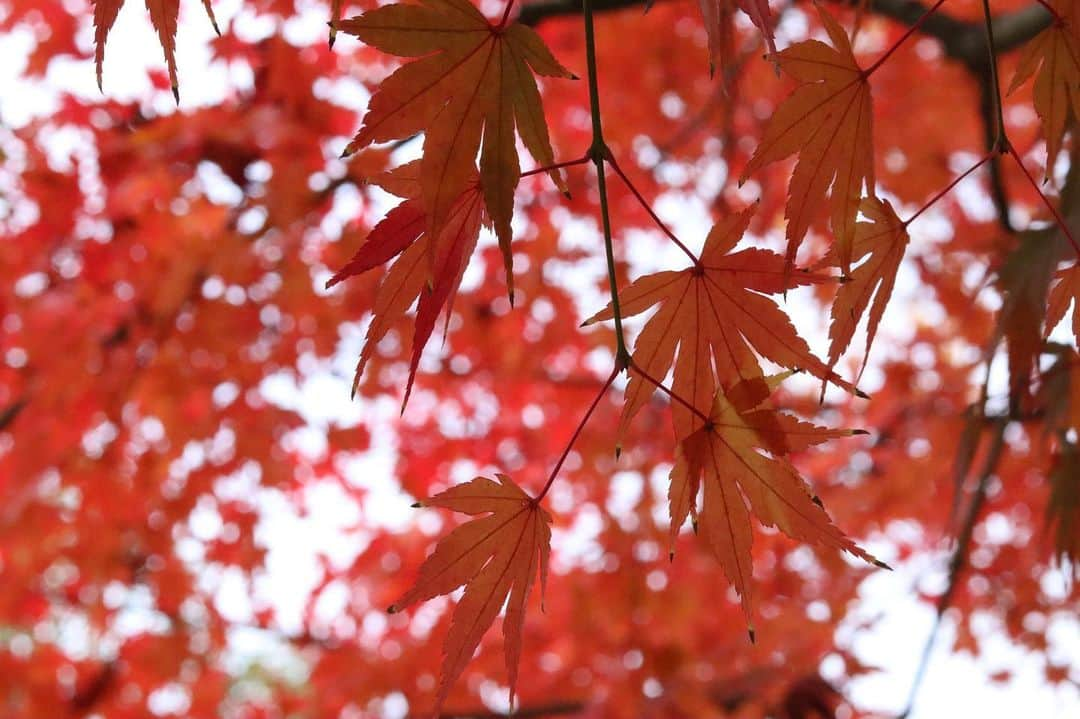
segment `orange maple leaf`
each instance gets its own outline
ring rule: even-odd
[[[1018,235],[1019,243],[1006,257],[998,271],[996,283],[1002,298],[1002,305],[997,315],[996,338],[1004,338],[1007,351],[1011,406],[1020,407],[1028,400],[1032,375],[1038,368],[1040,356],[1044,350],[1042,318],[1052,319],[1051,310],[1047,307],[1050,288],[1062,249],[1061,244],[1055,240],[1056,228],[1040,230],[1029,230]]]
[[[1057,282],[1051,290],[1048,301],[1046,317],[1046,333],[1048,334],[1060,323],[1070,306],[1073,306],[1072,327],[1074,336],[1080,343],[1080,262],[1056,273]]]
[[[872,98],[866,74],[856,61],[847,35],[838,23],[819,6],[819,15],[835,48],[816,40],[806,40],[770,56],[781,68],[802,83],[780,106],[772,116],[760,145],[742,173],[740,183],[763,166],[798,153],[798,158],[792,175],[786,208],[788,245],[787,260],[790,266],[811,224],[815,221],[829,193],[830,220],[838,261],[845,274],[849,273],[856,220],[864,183],[872,195],[874,191],[872,120]]]
[[[636,341],[632,357],[634,364],[657,382],[674,366],[673,393],[697,409],[709,408],[718,387],[728,388],[744,380],[764,376],[755,352],[782,367],[803,369],[854,392],[854,387],[834,375],[810,350],[782,310],[765,294],[782,292],[798,285],[831,281],[828,276],[805,272],[785,272],[784,258],[774,252],[753,248],[731,253],[746,229],[754,209],[750,208],[716,223],[707,237],[699,265],[679,271],[665,271],[641,277],[619,293],[622,316],[632,316],[659,304],[658,312],[645,324]],[[620,439],[631,420],[656,389],[653,383],[638,373],[631,373],[619,430]],[[689,408],[673,402],[672,409],[677,438],[685,438],[704,423]],[[587,320],[586,325],[613,318],[611,304]]]
[[[856,224],[851,262],[857,263],[866,256],[867,260],[852,270],[849,280],[840,286],[831,308],[830,343],[828,366],[832,370],[851,341],[862,315],[870,308],[862,367],[865,368],[867,358],[885,308],[892,293],[900,264],[910,240],[905,224],[901,221],[888,201],[870,197],[863,200],[859,211],[871,221]]]
[[[732,17],[736,5],[746,13],[754,24],[762,33],[770,53],[776,53],[771,13],[767,0],[698,0],[707,35],[711,69],[719,60],[721,64],[731,59],[734,52],[732,37]]]
[[[165,55],[172,91],[177,101],[179,100],[177,70],[175,58],[175,41],[179,8],[179,0],[146,0],[146,5],[152,25],[157,33]],[[105,44],[109,33],[125,0],[94,0],[95,52],[96,77],[99,91],[102,87],[102,70]],[[220,33],[210,0],[201,0],[216,34]]]
[[[337,24],[341,20],[341,16],[343,9],[343,0],[331,0],[330,13],[331,19],[329,23],[328,47],[332,49],[336,41],[336,36],[338,31]]]
[[[394,613],[416,602],[447,594],[465,584],[466,590],[454,610],[444,646],[444,658],[436,705],[441,706],[455,680],[460,676],[483,636],[506,601],[506,612],[503,622],[504,652],[512,706],[515,692],[522,641],[525,605],[539,568],[542,597],[548,572],[551,515],[504,474],[496,474],[498,482],[482,477],[455,486],[424,501],[416,506],[440,507],[471,515],[488,514],[456,528],[443,538],[422,565],[416,584],[387,610]]]
[[[1055,457],[1049,478],[1050,486],[1050,495],[1047,506],[1047,526],[1053,529],[1055,554],[1061,567],[1072,567],[1075,576],[1080,576],[1080,484],[1077,480],[1080,475],[1080,449],[1076,444],[1064,441]]]
[[[1048,174],[1060,150],[1067,124],[1070,105],[1076,118],[1080,118],[1080,6],[1070,0],[1051,0],[1050,4],[1059,17],[1028,44],[1024,51],[1010,87],[1010,93],[1038,71],[1034,87],[1034,101],[1035,109],[1042,121],[1048,154],[1046,166]]]
[[[514,193],[521,173],[515,142],[515,130],[537,162],[546,167],[555,163],[534,74],[570,78],[575,77],[556,61],[535,31],[519,23],[493,25],[467,0],[421,0],[419,4],[392,4],[334,24],[336,28],[390,54],[419,58],[393,72],[372,95],[361,129],[345,150],[346,155],[375,142],[384,142],[425,132],[421,181],[423,201],[431,231],[437,234],[448,218],[453,205],[472,180],[478,150],[483,198],[500,243],[512,296],[511,222]],[[557,170],[549,173],[561,190],[566,189]]]
[[[422,352],[433,331],[439,314],[451,304],[478,238],[483,219],[483,205],[475,169],[472,184],[456,198],[437,238],[433,242],[426,213],[418,196],[421,183],[421,162],[415,160],[372,181],[388,191],[405,196],[406,200],[393,209],[371,230],[365,242],[349,262],[326,282],[328,288],[350,277],[368,271],[394,258],[398,258],[381,280],[375,298],[372,321],[368,328],[354,376],[353,389],[355,393],[366,364],[376,345],[393,325],[417,302],[416,316],[409,375],[402,405],[407,403]]]
[[[670,475],[669,500],[672,544],[687,516],[693,515],[702,537],[718,559],[741,599],[744,612],[749,620],[753,612],[751,550],[752,538],[748,506],[763,524],[776,527],[792,538],[828,545],[850,553],[880,567],[888,567],[854,543],[834,526],[819,500],[784,455],[830,440],[862,433],[856,430],[824,429],[763,405],[784,375],[752,379],[734,386],[729,393],[716,392],[707,424],[681,441],[676,451],[676,461]],[[704,484],[701,511],[696,510],[696,497]]]

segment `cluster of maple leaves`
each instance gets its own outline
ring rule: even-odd
[[[480,517],[452,529],[422,563],[418,581],[394,602],[390,612],[466,586],[450,620],[435,705],[443,704],[504,604],[505,665],[513,701],[525,627],[525,607],[538,572],[542,588],[547,577],[552,518],[542,504],[572,448],[620,372],[629,375],[616,444],[630,453],[657,440],[631,426],[657,392],[667,397],[675,440],[661,454],[675,452],[668,493],[671,547],[689,516],[737,592],[748,622],[754,614],[750,512],[791,537],[849,552],[874,564],[882,564],[838,530],[789,456],[858,432],[822,428],[779,410],[774,398],[782,381],[798,370],[859,397],[865,395],[835,371],[865,318],[869,353],[910,241],[907,227],[976,169],[1009,157],[1058,224],[1045,234],[1072,239],[1068,218],[1040,190],[1002,124],[990,152],[940,185],[905,221],[876,193],[872,83],[898,63],[916,28],[897,36],[870,65],[860,65],[848,34],[826,9],[817,10],[829,42],[805,39],[776,53],[768,4],[738,2],[765,38],[768,60],[797,83],[777,106],[740,173],[744,181],[797,154],[782,196],[788,250],[736,249],[759,209],[726,210],[696,254],[662,228],[688,254],[688,268],[645,275],[626,285],[610,275],[612,302],[585,323],[616,322],[614,366],[540,491],[531,496],[505,474],[458,483],[420,503]],[[595,130],[609,115],[594,112],[591,136],[567,136],[560,148],[582,140],[569,161],[555,155],[535,75],[556,85],[573,77],[534,30],[515,21],[511,2],[495,20],[485,16],[468,0],[423,0],[417,3],[383,6],[332,24],[332,33],[350,34],[383,53],[409,59],[374,88],[359,132],[345,149],[351,178],[378,186],[404,200],[371,227],[359,248],[326,283],[330,286],[392,263],[366,290],[372,317],[353,379],[354,394],[377,357],[377,347],[404,326],[413,326],[408,368],[400,385],[408,402],[425,347],[444,313],[449,325],[454,301],[484,225],[493,228],[511,302],[516,298],[512,219],[523,176],[543,175],[571,199],[587,194],[572,169],[589,163],[626,181],[635,201],[644,194],[628,180],[612,143]],[[1080,115],[1080,10],[1065,0],[1047,3],[1055,20],[1026,47],[1011,85],[1015,91],[1031,76],[1050,168],[1063,146],[1070,115]],[[1045,251],[1044,311],[1023,306],[1032,277],[1003,268],[999,279],[1006,302],[998,334],[1005,335],[1019,414],[1045,338],[1080,297],[1080,267],[1074,260],[1058,271],[1058,251]],[[215,260],[216,233],[236,231],[237,218],[206,202],[185,213],[186,234],[170,226],[168,237],[189,237],[188,266],[142,310],[170,321],[144,320],[147,330],[180,324]],[[1077,557],[1075,479],[1077,472],[1075,380],[1058,386],[1045,380],[1040,405],[1057,437],[1052,464],[1057,550],[1068,562]],[[834,287],[827,362],[815,357],[775,297],[804,286],[825,291]],[[281,188],[283,204],[267,201],[269,227],[298,226],[325,197],[317,194],[298,206],[285,190],[320,165],[309,144],[301,155],[282,137],[272,182]],[[259,80],[270,96],[258,112],[322,125],[327,134],[342,134],[349,118],[326,115],[287,68]],[[702,2],[711,61],[721,70],[739,62],[731,18],[734,2]],[[178,2],[147,3],[166,56],[169,87],[178,90],[174,45]],[[139,158],[124,176],[129,206],[154,202],[154,179],[154,161]],[[184,152],[204,157],[247,142],[209,115],[199,122],[210,139]],[[423,132],[422,159],[385,170],[385,155],[369,145],[406,140]],[[99,82],[105,41],[122,2],[96,2],[94,14]],[[795,264],[802,243],[823,226],[826,216],[831,244],[808,269]],[[622,353],[621,320],[651,310],[630,352]],[[986,418],[977,410],[963,459],[973,465]],[[1071,380],[1077,352],[1061,351],[1057,381]],[[145,416],[173,413],[147,386]],[[39,402],[13,396],[17,412],[45,413]],[[522,174],[518,138],[538,167]],[[136,374],[143,361],[136,350],[119,362]],[[235,426],[237,443],[267,434]],[[184,406],[182,422],[207,415],[205,409]],[[147,341],[168,348],[173,337],[149,332]],[[228,470],[220,465],[206,469],[205,483]],[[224,364],[235,373],[245,360],[238,353]],[[1034,336],[1022,324],[1045,315]],[[274,455],[262,449],[234,453],[236,463],[250,454]],[[576,72],[594,84],[596,67]],[[296,358],[290,349],[277,360],[287,365]],[[787,370],[771,374],[762,359]],[[179,518],[192,507],[171,508]],[[206,434],[196,423],[190,438]],[[137,331],[121,322],[117,333]],[[488,351],[506,350],[494,339]],[[551,191],[530,185],[533,195]]]

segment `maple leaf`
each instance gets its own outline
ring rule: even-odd
[[[336,23],[340,22],[343,9],[343,0],[331,0],[331,5],[330,9],[331,19],[329,23],[328,47],[332,49],[336,41],[336,36],[338,31]]]
[[[402,193],[407,199],[393,209],[371,230],[365,242],[347,264],[326,282],[328,288],[352,276],[361,274],[397,257],[377,288],[371,320],[354,376],[353,387],[354,396],[365,367],[376,345],[416,301],[417,307],[409,374],[402,407],[407,403],[422,352],[433,331],[439,314],[451,304],[478,238],[483,219],[483,205],[475,169],[472,185],[456,198],[438,235],[433,242],[426,213],[418,196],[422,170],[420,161],[413,161],[373,181],[388,191]]]
[[[179,0],[146,0],[145,4],[165,55],[172,91],[175,99],[179,101],[177,70],[175,58],[175,40],[179,8]],[[94,0],[95,52],[96,77],[99,91],[102,87],[102,70],[105,44],[109,33],[125,0]],[[216,34],[221,35],[212,7],[211,0],[201,0]]]
[[[438,542],[434,551],[422,564],[416,584],[387,610],[394,613],[416,602],[447,594],[465,584],[465,592],[454,610],[444,646],[444,658],[436,705],[441,706],[451,686],[460,675],[505,601],[506,611],[503,622],[504,652],[512,705],[515,692],[522,639],[525,605],[539,569],[542,597],[548,573],[551,515],[504,474],[496,474],[497,481],[482,477],[457,485],[422,502],[416,506],[440,507],[471,515],[488,515],[459,526]]]
[[[571,79],[575,76],[558,63],[535,31],[519,23],[493,25],[467,0],[423,0],[417,5],[392,4],[334,24],[338,28],[389,54],[420,58],[393,72],[372,95],[361,129],[345,150],[346,155],[375,142],[384,142],[425,132],[421,181],[423,201],[431,231],[437,235],[448,217],[453,204],[470,183],[478,150],[483,198],[500,243],[512,296],[511,220],[514,194],[521,174],[515,142],[515,130],[537,162],[546,167],[555,163],[534,74]],[[561,191],[566,190],[558,171],[549,172]]]
[[[1020,233],[1018,246],[1007,256],[998,273],[997,284],[1002,296],[1002,304],[997,321],[997,335],[1004,338],[1007,346],[1010,390],[1010,407],[1017,408],[1028,398],[1031,377],[1037,366],[1043,343],[1041,318],[1048,314],[1047,307],[1049,289],[1063,246],[1057,238],[1056,228]]]
[[[807,272],[785,273],[784,258],[774,252],[753,248],[731,253],[747,228],[753,207],[718,222],[708,234],[698,267],[643,276],[618,293],[623,316],[633,316],[658,304],[658,310],[647,322],[636,339],[632,360],[652,379],[660,381],[674,365],[673,393],[700,410],[709,407],[718,387],[728,388],[742,381],[764,376],[755,352],[782,367],[802,369],[854,392],[854,388],[835,375],[814,355],[784,313],[766,293],[779,293],[798,285],[831,281],[831,277]],[[654,392],[654,384],[637,373],[631,373],[619,430],[621,439],[630,421]],[[671,404],[677,438],[684,438],[702,425],[702,420],[680,403]],[[586,325],[613,318],[611,304],[585,321]]]
[[[741,175],[740,182],[764,166],[798,153],[788,192],[786,208],[788,245],[786,262],[793,263],[798,248],[829,194],[830,219],[838,262],[846,275],[850,270],[855,225],[864,183],[870,193],[874,192],[872,120],[872,101],[869,83],[863,69],[857,64],[847,34],[830,15],[819,7],[822,22],[834,46],[815,40],[801,42],[769,57],[801,83],[773,114],[760,144]]]
[[[1073,306],[1072,327],[1074,336],[1080,343],[1080,262],[1071,267],[1061,270],[1056,274],[1057,282],[1051,290],[1048,301],[1046,315],[1046,333],[1052,331],[1063,319],[1070,306]]]
[[[1047,524],[1054,529],[1054,543],[1055,553],[1060,564],[1064,567],[1072,565],[1074,573],[1080,576],[1080,450],[1075,443],[1063,442],[1060,450],[1055,459],[1049,478],[1051,490],[1046,512]]]
[[[831,308],[830,343],[828,366],[832,370],[851,341],[862,315],[870,308],[862,367],[865,368],[867,358],[881,319],[894,287],[898,270],[910,239],[904,224],[897,216],[891,204],[886,200],[871,197],[863,200],[859,211],[871,221],[856,223],[851,261],[857,263],[866,256],[867,260],[852,270],[849,280],[841,284]]]
[[[1055,20],[1025,47],[1009,90],[1010,94],[1038,71],[1034,86],[1034,103],[1036,111],[1042,121],[1048,156],[1046,166],[1048,175],[1060,150],[1067,124],[1070,105],[1075,117],[1080,117],[1080,6],[1069,0],[1051,0],[1050,4],[1058,15],[1059,20]]]
[[[753,612],[750,509],[766,526],[775,526],[792,538],[830,546],[850,553],[880,567],[888,567],[854,543],[835,527],[819,501],[785,455],[832,439],[862,433],[856,430],[839,430],[819,427],[763,406],[783,375],[770,378],[758,378],[744,381],[727,393],[716,392],[708,423],[678,443],[676,461],[670,475],[669,502],[672,544],[688,516],[694,516],[695,525],[739,594],[745,615],[749,619]],[[703,488],[701,512],[696,510],[696,497]]]
[[[746,13],[754,24],[762,33],[770,53],[776,52],[771,14],[767,0],[698,0],[707,35],[711,71],[718,60],[722,63],[730,59],[733,52],[731,33],[732,16],[736,5]]]
[[[1057,356],[1052,365],[1042,373],[1038,396],[1045,419],[1045,425],[1048,432],[1055,432],[1066,435],[1071,431],[1080,432],[1080,354],[1070,347],[1054,344],[1047,346],[1047,352]]]

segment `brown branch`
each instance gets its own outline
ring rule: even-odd
[[[982,21],[965,21],[939,11],[928,18],[920,28],[919,33],[941,40],[946,56],[965,63],[984,63],[987,56],[986,40]],[[1029,6],[1019,10],[1000,14],[993,19],[994,34],[999,52],[1008,52],[1022,45],[1050,25],[1051,16],[1041,4],[1033,2]],[[519,21],[528,25],[535,25],[549,18],[580,14],[582,10],[581,0],[539,0],[522,5]],[[927,5],[916,0],[869,0],[867,11],[911,27],[928,10]],[[594,12],[606,12],[646,5],[645,0],[595,0],[592,4]],[[832,0],[847,5],[856,5],[862,0]]]
[[[919,22],[918,33],[938,40],[946,57],[964,65],[978,85],[980,98],[978,110],[984,126],[985,144],[989,150],[998,139],[995,115],[993,69],[989,61],[991,54],[984,22],[961,20],[940,10],[926,17],[928,6],[917,0],[869,0],[866,4],[867,11],[910,27]],[[990,24],[997,54],[1002,54],[1020,47],[1050,25],[1053,17],[1042,4],[1033,1],[1028,7],[994,16]],[[539,0],[523,6],[518,20],[533,26],[548,18],[577,14],[582,11],[581,0]],[[1003,229],[1010,233],[1014,231],[1009,218],[1009,200],[1006,193],[999,157],[993,157],[989,169],[989,191]],[[591,4],[595,12],[614,11],[646,4],[644,0],[596,0]],[[837,3],[854,6],[867,0],[832,0]]]
[[[11,424],[12,424],[26,405],[28,400],[24,397],[20,397],[2,410],[0,410],[0,431],[4,430]]]
[[[518,21],[527,25],[535,25],[544,20],[550,18],[571,15],[578,15],[582,13],[582,0],[540,0],[536,2],[523,3]],[[645,5],[645,0],[594,0],[591,5],[594,12],[604,12]]]
[[[581,701],[562,701],[515,708],[512,713],[507,713],[483,709],[461,712],[445,712],[439,715],[439,719],[501,719],[505,717],[540,717],[570,715],[583,712],[587,706]]]

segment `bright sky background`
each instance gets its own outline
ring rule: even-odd
[[[227,484],[226,491],[249,498],[257,493],[263,518],[256,530],[268,549],[268,572],[256,588],[261,597],[272,597],[285,631],[299,628],[306,591],[322,578],[315,557],[321,553],[343,568],[366,543],[365,533],[347,533],[344,528],[355,523],[406,530],[416,521],[435,532],[439,519],[429,516],[418,519],[395,482],[393,434],[371,419],[396,415],[395,401],[362,406],[349,401],[349,381],[361,340],[360,328],[352,328],[331,364],[306,368],[300,386],[284,374],[266,382],[263,389],[273,401],[299,409],[311,425],[294,439],[314,453],[325,445],[324,430],[331,421],[364,418],[374,429],[372,450],[346,472],[369,491],[362,508],[335,483],[316,483],[306,490],[307,516],[300,517],[289,500],[240,477]],[[913,588],[936,592],[944,588],[948,555],[943,551],[893,564],[897,571],[872,573],[860,588],[860,605],[837,630],[838,643],[853,645],[862,662],[883,670],[852,682],[845,693],[860,706],[894,715],[904,707],[914,672],[934,618],[933,608],[915,599]],[[994,636],[984,657],[977,660],[943,650],[951,643],[953,627],[946,621],[911,719],[977,715],[983,719],[1075,719],[1080,716],[1080,690],[1075,685],[1054,689],[1043,682],[1043,658],[1019,650],[999,636],[996,619],[988,615],[977,618],[984,635]],[[98,96],[92,62],[54,61],[44,84],[19,79],[30,40],[13,34],[0,39],[0,123],[17,127],[54,109],[58,89],[89,98]],[[146,101],[158,114],[176,111],[171,95],[152,92],[145,70],[165,67],[142,4],[132,1],[123,8],[107,45],[103,90],[114,99]],[[227,85],[250,85],[250,75],[210,65],[207,45],[213,31],[198,1],[183,2],[177,49],[181,88],[181,110],[220,101]],[[704,204],[673,194],[658,201],[656,210],[683,237],[703,237],[710,221]],[[1080,626],[1075,615],[1049,618],[1050,658],[1080,667]],[[251,608],[239,576],[206,576],[207,587],[215,587],[224,615],[241,623],[251,619]],[[882,329],[878,357],[882,356],[889,337],[905,336],[906,328],[896,321],[903,303],[918,303],[918,286],[912,275],[902,271],[897,293]],[[252,629],[233,633],[237,666],[257,657],[273,665],[273,640]],[[325,37],[325,5],[315,4],[285,27],[287,38],[308,43]],[[827,343],[823,317],[808,312],[795,321],[819,352]],[[558,534],[564,550],[582,553],[593,540],[587,523]],[[913,226],[913,248],[948,230],[932,212]],[[212,537],[221,529],[221,520],[213,509],[197,510],[191,521],[194,535]],[[631,260],[639,271],[683,264],[675,249]],[[346,602],[345,590],[325,592],[318,613],[329,625]],[[641,479],[613,483],[613,502],[627,501],[645,490]],[[215,0],[215,10],[222,27],[235,20],[241,0]],[[273,24],[246,16],[238,24],[246,36],[263,36],[273,31]],[[1045,577],[1044,590],[1064,593],[1064,577],[1057,573]],[[825,679],[836,678],[840,669],[838,656],[822,662]],[[974,186],[964,182],[957,191],[975,206],[981,201]],[[382,628],[375,618],[364,622],[363,634],[376,641]],[[889,544],[866,542],[867,549],[891,561]],[[1006,668],[1014,673],[1007,683],[991,683],[988,676]],[[882,616],[870,631],[854,629],[860,619]],[[390,716],[406,714],[404,701],[388,702]],[[364,98],[353,89],[341,103],[355,105]],[[71,150],[61,135],[55,148],[59,156]],[[88,23],[80,40],[88,48],[93,40]],[[350,52],[352,40],[343,37],[336,51]],[[873,388],[875,369],[869,368],[864,383]],[[132,632],[141,624],[136,611],[130,619]],[[581,222],[586,239],[593,227]],[[599,297],[582,298],[594,307]],[[164,696],[162,707],[177,699]]]

